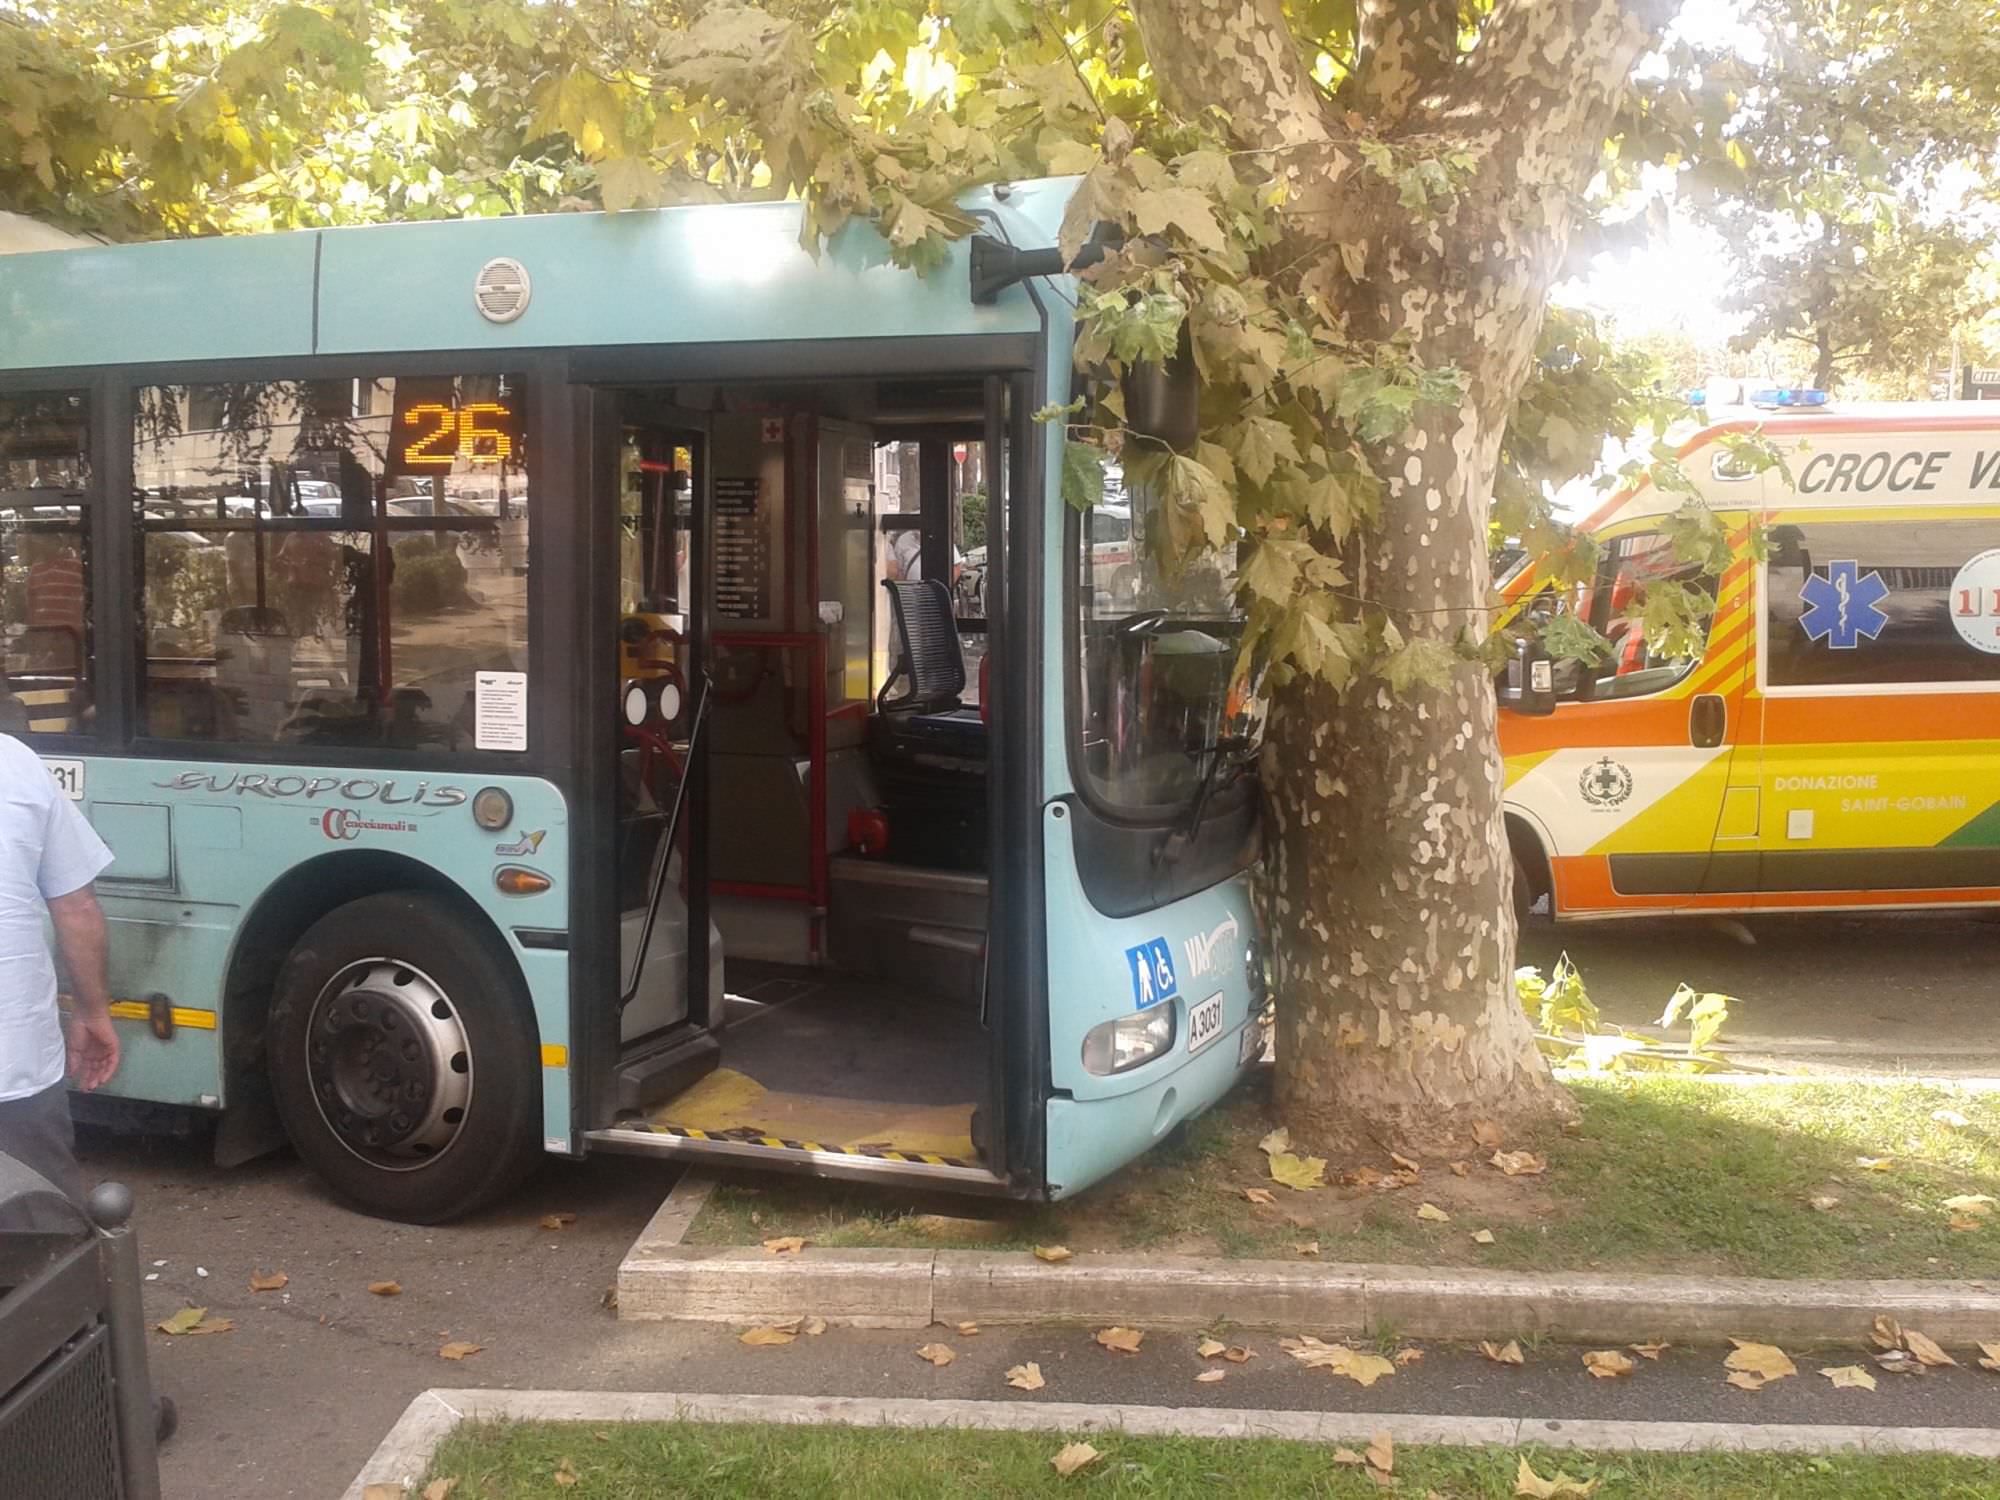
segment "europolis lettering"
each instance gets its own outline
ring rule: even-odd
[[[382,781],[367,777],[347,779],[330,776],[268,775],[261,773],[239,773],[221,776],[200,772],[182,772],[166,780],[153,783],[160,790],[201,791],[244,797],[254,795],[276,800],[295,799],[312,800],[331,793],[347,801],[375,801],[388,805],[440,808],[463,805],[468,799],[468,792],[457,786],[435,786],[420,780],[407,795],[402,795],[402,784],[393,779]]]

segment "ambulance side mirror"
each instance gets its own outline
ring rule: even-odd
[[[1539,639],[1525,638],[1515,641],[1515,655],[1508,662],[1498,690],[1498,700],[1501,706],[1526,716],[1545,716],[1553,714],[1557,699],[1553,661]]]

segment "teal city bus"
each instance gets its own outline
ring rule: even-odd
[[[0,728],[29,742],[116,854],[101,881],[124,1066],[78,1113],[158,1130],[213,1116],[225,1161],[289,1141],[340,1197],[375,1215],[427,1223],[460,1214],[506,1190],[541,1156],[616,1150],[1019,1197],[1073,1195],[1215,1102],[1264,1051],[1265,978],[1249,878],[1260,851],[1253,720],[1226,692],[1241,632],[1227,563],[1166,578],[1138,544],[1119,549],[1113,588],[1092,521],[1061,501],[1061,433],[1032,414],[1069,396],[1075,288],[1051,246],[1071,181],[996,186],[966,199],[983,231],[927,277],[897,268],[871,228],[850,226],[817,259],[800,248],[796,203],[397,225],[0,256]],[[1140,540],[1145,505],[1112,477],[1105,513]]]

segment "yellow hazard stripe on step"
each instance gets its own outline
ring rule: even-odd
[[[546,1068],[567,1068],[568,1050],[565,1044],[542,1044],[540,1050],[542,1065]]]
[[[799,1151],[908,1164],[924,1164],[949,1167],[979,1168],[980,1162],[936,1154],[893,1150],[886,1148],[829,1146],[820,1142],[787,1139],[770,1135],[749,1127],[736,1130],[708,1131],[668,1124],[658,1124],[642,1121],[621,1121],[619,1127],[685,1139]]]

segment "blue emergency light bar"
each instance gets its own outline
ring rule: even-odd
[[[1791,408],[1819,407],[1828,404],[1829,396],[1825,390],[1812,388],[1763,387],[1749,392],[1749,404],[1760,407]]]

